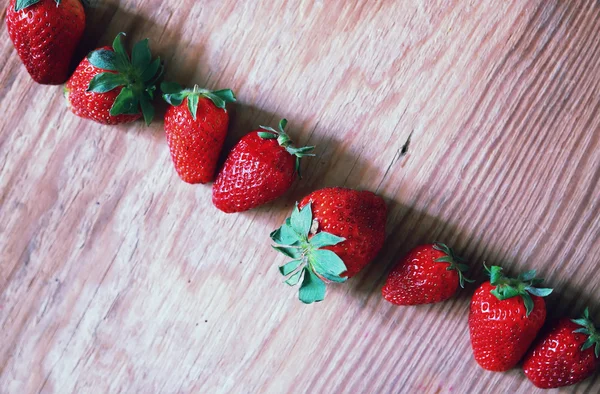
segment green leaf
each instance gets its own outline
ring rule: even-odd
[[[526,307],[526,315],[528,318],[534,308],[534,303],[531,297],[528,293],[523,293],[521,295],[523,299],[525,307]]]
[[[276,139],[277,137],[278,136],[274,134],[269,132],[258,132],[258,136],[263,139]]]
[[[551,294],[553,290],[554,289],[548,288],[540,288],[530,287],[530,286],[525,288],[526,291],[533,295],[540,297],[545,297]]]
[[[127,83],[126,78],[121,74],[117,74],[109,72],[106,72],[95,75],[90,82],[87,90],[92,92],[99,93],[105,93],[114,89]]]
[[[226,102],[218,96],[210,92],[203,93],[203,97],[204,96],[213,102],[213,103],[216,107],[221,109],[225,109],[226,105]]]
[[[459,276],[459,284],[461,288],[464,288],[465,282],[472,283],[476,282],[475,281],[464,276],[464,272],[466,272],[468,268],[463,269],[459,267],[463,264],[459,264],[458,274]]]
[[[337,254],[330,250],[319,249],[321,250],[314,250],[309,256],[309,262],[317,274],[328,280],[336,282],[344,282],[348,278],[339,276],[343,273],[347,271],[347,269],[343,261]]]
[[[300,301],[306,304],[310,304],[314,302],[318,302],[323,300],[325,296],[326,290],[326,286],[324,282],[319,278],[310,269],[306,269],[304,273],[304,277],[299,292],[299,297]]]
[[[498,288],[496,288],[492,290],[491,289],[490,293],[500,300],[503,300],[503,295],[500,293]]]
[[[272,246],[274,249],[293,259],[297,259],[302,257],[302,253],[300,249],[291,247],[277,246]]]
[[[158,69],[155,73],[154,76],[150,76],[146,74],[146,70],[142,76],[142,78],[147,78],[143,80],[145,81],[146,86],[151,85],[155,85],[162,76],[164,72],[164,67],[161,62],[160,57],[159,57],[154,61],[157,61],[159,65]]]
[[[595,350],[595,354],[596,358],[600,358],[600,342],[596,342]]]
[[[433,246],[434,249],[442,252],[449,256],[453,256],[451,255],[453,254],[451,250],[446,244],[439,242],[435,242]]]
[[[129,58],[127,53],[123,46],[121,37],[126,36],[126,34],[122,32],[121,32],[119,33],[118,33],[114,40],[112,45],[113,49],[117,55],[122,55],[128,58]]]
[[[450,264],[454,263],[454,261],[451,256],[443,256],[433,261],[437,262],[452,263]]]
[[[332,246],[336,245],[341,242],[345,241],[345,238],[339,237],[333,234],[326,232],[319,232],[309,239],[310,245],[316,249],[326,246]]]
[[[586,307],[583,313],[584,318],[589,319],[589,307]]]
[[[274,242],[279,244],[283,244],[284,243],[280,241],[281,235],[280,237],[281,231],[281,227],[277,229],[272,231],[269,236]]]
[[[141,109],[146,125],[149,126],[152,121],[154,117],[155,112],[152,104],[149,97],[148,98],[147,94],[143,94],[140,98],[140,103]]]
[[[519,290],[514,287],[507,285],[501,285],[491,292],[500,300],[503,300],[514,297],[520,295],[520,294]]]
[[[500,279],[501,279],[502,275],[502,268],[498,266],[492,266],[489,271],[490,275],[490,283],[493,285],[497,284]]]
[[[311,151],[316,147],[312,146],[306,146],[299,148],[297,148],[291,145],[287,145],[285,149],[290,154],[298,157],[315,156],[315,154],[311,153],[307,153]]]
[[[143,72],[141,76],[141,78],[144,82],[148,82],[149,81],[156,75],[159,70],[161,66],[161,62],[160,58],[157,58],[148,65]]]
[[[220,90],[211,92],[211,93],[227,103],[233,103],[237,100],[234,93],[231,89],[222,89],[224,90]]]
[[[291,245],[295,244],[299,242],[299,238],[295,232],[288,224],[284,224],[278,229],[271,233],[271,239],[276,243],[282,245]]]
[[[314,150],[315,146],[303,146],[305,147],[297,148],[296,150],[296,154],[302,156],[315,156],[315,154],[307,154],[307,152]]]
[[[115,100],[109,112],[111,116],[115,116],[123,114],[135,114],[139,113],[138,103],[138,99],[133,93],[131,89],[127,87],[124,87],[119,94]]]
[[[306,272],[306,268],[302,268],[304,269],[299,270],[295,273],[290,276],[286,279],[285,283],[291,286],[293,286],[297,285],[300,279],[305,270]]]
[[[276,130],[270,127],[264,126],[263,127],[262,125],[258,127],[264,130],[268,131],[275,134],[279,134]]]
[[[581,319],[572,319],[571,321],[581,326],[587,327],[589,324],[589,320],[588,320],[584,318],[579,318]]]
[[[284,118],[280,120],[279,125],[279,129],[283,134],[285,131],[285,129],[287,125],[287,119]]]
[[[120,31],[115,38],[112,45],[114,51],[116,55],[116,60],[115,64],[118,71],[124,72],[128,71],[130,63],[128,54],[127,53],[123,46],[121,37],[126,35]]]
[[[197,111],[199,100],[199,96],[196,94],[191,94],[187,96],[188,100],[188,108],[194,120],[196,120]]]
[[[589,330],[585,328],[582,327],[582,328],[577,329],[572,332],[576,333],[580,333],[589,335]]]
[[[157,89],[156,86],[151,86],[147,88],[146,88],[145,92],[151,101],[152,100],[154,99],[154,93],[156,90]]]
[[[116,63],[117,61],[115,52],[110,50],[104,49],[101,49],[90,52],[88,55],[88,61],[95,67],[106,70],[113,71],[117,71]]]
[[[582,346],[581,349],[583,351],[587,350],[587,349],[592,347],[595,343],[594,339],[592,337],[588,337],[587,339]]]
[[[519,275],[518,279],[519,279],[522,281],[527,282],[532,280],[535,279],[536,274],[536,270],[531,270],[529,271],[528,271]]]
[[[134,67],[141,72],[147,69],[150,64],[152,56],[148,43],[150,41],[146,38],[137,42],[134,46],[132,51],[132,55],[131,62]]]
[[[491,275],[491,271],[489,267],[487,266],[485,262],[483,262],[483,265],[486,272],[489,277]]]
[[[291,226],[294,231],[303,239],[307,239],[311,227],[312,221],[312,214],[311,203],[309,203],[300,210],[298,210],[298,206],[295,207],[291,216]]]
[[[174,106],[178,106],[181,105],[186,96],[185,93],[178,93],[174,94],[165,94],[163,95],[163,99],[168,103]]]
[[[21,11],[21,10],[33,5],[39,2],[41,0],[17,0],[15,4],[15,12]]]
[[[303,260],[304,259],[297,259],[289,262],[284,265],[279,267],[280,273],[285,276],[289,275],[293,272],[302,264]]]

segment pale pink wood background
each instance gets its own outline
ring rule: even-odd
[[[254,393],[537,392],[518,368],[504,374],[485,372],[472,360],[466,320],[472,285],[448,303],[403,309],[382,302],[379,291],[388,270],[398,257],[420,242],[444,240],[468,258],[481,282],[481,263],[502,264],[511,271],[536,268],[557,291],[548,301],[552,318],[581,311],[586,304],[600,323],[599,220],[600,167],[600,7],[596,1],[538,0],[492,1],[207,1],[109,0],[91,2],[86,49],[109,43],[118,31],[127,31],[129,48],[136,39],[150,37],[152,50],[166,61],[169,78],[214,88],[233,88],[238,96],[227,146],[259,124],[273,125],[285,115],[298,142],[317,145],[318,158],[305,160],[304,178],[280,201],[243,214],[225,215],[212,208],[210,187],[182,183],[173,171],[160,120],[147,128],[141,123],[109,128],[76,118],[67,111],[60,88],[33,84],[10,45],[2,17],[0,59],[0,393],[140,392],[145,393]],[[282,284],[276,266],[285,260],[269,248],[268,233],[283,221],[295,201],[316,188],[335,185],[369,189],[384,195],[390,206],[387,244],[376,261],[345,285],[332,286],[325,302],[307,307],[297,301],[296,291]],[[598,376],[574,387],[577,392],[600,393]],[[397,161],[399,150],[411,131],[415,130],[409,156]]]

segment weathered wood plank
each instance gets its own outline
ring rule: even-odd
[[[93,2],[84,51],[110,41],[118,31],[128,32],[128,43],[149,36],[152,49],[166,61],[169,78],[214,88],[232,87],[240,100],[234,111],[227,146],[260,124],[273,124],[286,116],[298,142],[317,145],[318,158],[305,160],[304,178],[282,200],[243,214],[225,215],[212,208],[210,187],[184,185],[173,171],[160,120],[147,128],[140,124],[107,128],[76,118],[66,109],[60,88],[33,85],[9,43],[3,17],[0,49],[0,308],[0,392],[418,392],[537,392],[518,368],[503,375],[485,372],[472,360],[467,327],[468,304],[474,285],[446,304],[400,309],[382,301],[379,291],[388,270],[401,255],[421,241],[445,240],[467,256],[481,279],[482,260],[516,270],[536,268],[557,291],[549,300],[552,318],[579,311],[587,304],[600,321],[599,252],[600,107],[597,94],[600,82],[600,9],[596,1],[517,1],[507,2],[441,1],[401,2],[287,1],[269,2],[105,0]],[[307,307],[297,302],[295,291],[281,284],[275,265],[284,261],[269,248],[268,233],[288,215],[293,202],[314,189],[334,185],[370,189],[384,196],[390,207],[387,244],[375,263],[345,285],[332,286],[325,302]],[[577,392],[600,392],[600,380],[597,376],[575,387]],[[409,156],[398,161],[398,152],[414,130]]]

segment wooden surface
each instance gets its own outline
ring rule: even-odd
[[[304,160],[304,179],[279,201],[243,214],[225,215],[212,208],[210,186],[190,186],[180,181],[173,170],[161,123],[106,127],[76,118],[66,108],[60,88],[33,84],[10,45],[2,15],[0,69],[0,393],[140,392],[145,393],[256,393],[537,392],[519,368],[503,374],[482,371],[472,359],[466,318],[473,284],[450,301],[433,306],[395,307],[382,300],[379,289],[393,262],[418,243],[441,239],[469,258],[479,282],[483,280],[481,263],[500,264],[513,272],[534,268],[557,290],[548,300],[551,318],[581,312],[586,304],[600,322],[599,220],[600,166],[600,6],[596,1],[540,0],[488,1],[219,1],[97,0],[88,11],[89,26],[82,51],[109,43],[118,31],[128,32],[128,48],[137,38],[150,37],[152,50],[166,61],[167,78],[214,88],[233,88],[238,97],[226,146],[260,124],[275,125],[280,117],[287,117],[297,142],[316,145],[317,158]],[[388,237],[380,256],[361,274],[344,285],[331,286],[326,301],[308,307],[299,303],[296,290],[283,285],[276,266],[285,260],[269,248],[268,234],[287,217],[294,202],[311,191],[326,186],[346,186],[376,191],[389,202]],[[575,387],[576,392],[600,393],[600,378],[596,376]],[[409,155],[398,160],[399,150],[414,129]]]

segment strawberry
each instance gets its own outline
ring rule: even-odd
[[[162,82],[161,87],[163,97],[171,106],[167,109],[164,120],[164,126],[167,140],[175,168],[181,179],[188,183],[207,183],[213,179],[219,155],[227,133],[229,118],[225,105],[236,101],[233,92],[229,89],[210,92],[195,85],[193,90],[184,89],[176,83]]]
[[[469,267],[459,262],[463,259],[454,255],[452,249],[441,243],[435,243],[415,247],[408,255],[402,259],[390,273],[382,290],[383,298],[396,305],[414,305],[441,302],[451,297],[456,291],[459,285],[464,288],[464,281],[472,282],[463,275]]]
[[[552,289],[534,287],[543,281],[535,277],[535,270],[529,271],[520,275],[516,278],[510,278],[503,275],[501,267],[493,266],[491,268],[485,267],[490,276],[490,281],[483,283],[476,291],[472,298],[469,317],[469,325],[471,342],[475,359],[483,369],[494,371],[505,371],[514,367],[523,356],[543,325],[546,317],[546,308],[543,298],[551,293]]]
[[[81,117],[93,120],[103,124],[118,124],[134,121],[143,115],[147,125],[150,123],[154,115],[154,110],[152,104],[157,81],[163,73],[163,67],[159,58],[153,60],[148,44],[148,39],[141,40],[134,46],[131,59],[123,46],[121,38],[125,33],[119,33],[113,42],[113,46],[100,48],[91,52],[78,66],[68,81],[65,87],[65,96],[72,112]]]
[[[242,138],[231,151],[213,186],[213,204],[223,212],[230,213],[245,211],[269,202],[283,195],[293,183],[300,168],[300,158],[315,155],[308,153],[315,148],[311,146],[299,148],[294,147],[289,137],[284,130],[287,124],[287,119],[282,119],[279,124],[279,132],[269,127],[260,126],[261,130],[253,131]]]
[[[294,209],[291,215],[280,228],[272,232],[270,236],[277,245],[272,247],[294,260],[278,268],[282,275],[286,276],[286,284],[293,286],[302,281],[299,292],[299,299],[307,304],[324,300],[327,282],[342,282],[355,275],[374,259],[384,243],[387,208],[382,198],[369,191],[360,191],[344,188],[325,188],[314,192],[305,197]]]
[[[600,333],[590,319],[587,307],[582,318],[572,320],[565,318],[559,320],[551,330],[538,341],[526,356],[523,366],[526,375],[538,388],[556,388],[575,384],[589,377],[600,365]]]
[[[68,77],[70,63],[76,48],[84,32],[85,26],[85,15],[83,6],[79,0],[10,0],[6,16],[6,22],[9,35],[21,60],[32,78],[38,83],[55,85],[64,83]]]

